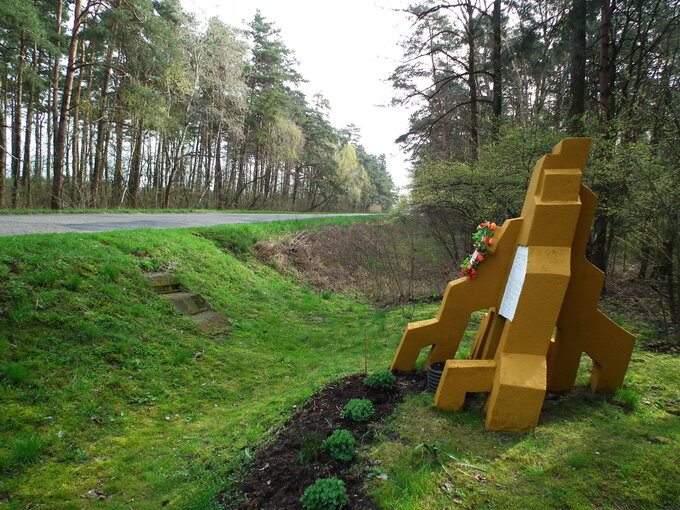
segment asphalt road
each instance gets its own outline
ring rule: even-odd
[[[127,214],[123,213],[71,214],[57,214],[0,215],[0,236],[6,236],[42,233],[85,233],[148,228],[153,229],[179,228],[224,225],[229,224],[263,222],[294,219],[304,219],[334,216],[355,216],[356,214],[295,214],[229,213],[149,213]]]

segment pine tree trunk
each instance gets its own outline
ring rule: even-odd
[[[63,174],[64,168],[66,132],[68,121],[68,116],[75,70],[74,66],[78,42],[78,38],[81,21],[81,8],[82,0],[75,0],[73,30],[69,47],[69,54],[61,105],[59,119],[59,123],[55,139],[54,150],[55,150],[53,172],[53,182],[51,204],[51,209],[60,209],[62,205]]]
[[[585,105],[586,35],[586,25],[587,7],[586,0],[573,0],[570,14],[572,34],[572,41],[570,69],[570,103],[567,121],[567,129],[571,135],[578,136],[583,135],[583,115],[585,111]]]
[[[215,161],[214,185],[218,209],[224,209],[224,202],[223,183],[224,181],[221,158],[222,132],[222,125],[220,121],[216,138]]]
[[[29,98],[27,108],[26,123],[24,141],[24,151],[22,177],[22,186],[24,191],[25,197],[24,203],[27,208],[31,208],[31,167],[30,163],[31,149],[31,140],[33,129],[33,121],[35,106],[35,84],[32,80],[29,92]],[[37,48],[34,46],[33,50],[32,65],[33,73],[37,68]]]
[[[60,76],[60,64],[62,18],[63,4],[63,0],[57,0],[56,13],[57,17],[56,24],[56,46],[52,79],[51,110],[51,120],[48,120],[48,170],[46,171],[48,182],[50,177],[53,166],[53,159],[56,146],[56,139],[58,130],[59,118],[59,96],[58,96]]]
[[[0,126],[4,126],[0,131],[0,208],[4,208],[4,201],[5,185],[7,165],[6,161],[7,155],[6,146],[7,148],[6,131],[4,128],[6,121],[5,116],[6,96],[4,93],[0,99]],[[3,76],[0,80],[1,90],[6,91],[5,85],[6,82]]]
[[[73,127],[71,136],[72,140],[71,149],[72,147],[72,171],[73,175],[72,184],[72,188],[73,202],[78,205],[80,201],[80,174],[79,170],[80,166],[80,148],[79,144],[80,128],[80,119],[79,117],[82,88],[85,68],[81,67],[79,70],[72,111],[73,119]],[[81,57],[84,61],[85,55],[85,44],[82,40],[79,45]]]
[[[11,164],[12,180],[13,181],[12,188],[11,205],[14,210],[18,207],[20,173],[22,153],[21,138],[22,111],[23,99],[23,77],[25,61],[25,53],[26,49],[25,40],[25,32],[22,31],[18,60],[15,90],[15,98],[14,113],[12,125],[12,160]]]
[[[599,102],[601,119],[605,122],[609,120],[611,112],[611,85],[612,87],[611,75],[610,38],[611,21],[610,17],[611,13],[610,0],[601,0],[600,44],[600,64],[599,87]]]
[[[500,127],[502,110],[502,30],[501,0],[494,0],[494,7],[492,17],[492,67],[493,81],[492,104],[493,122],[492,126],[493,134],[497,135]]]
[[[111,200],[110,202],[111,206],[116,207],[123,199],[123,179],[122,170],[124,134],[123,130],[124,126],[123,110],[119,107],[118,111],[116,125],[116,143],[115,156],[114,171]]]
[[[469,72],[468,82],[470,98],[470,124],[469,128],[470,136],[470,158],[473,163],[477,161],[477,156],[479,143],[478,120],[478,104],[477,91],[476,68],[476,49],[474,19],[474,14],[473,7],[470,1],[468,0],[467,5],[468,23],[467,27],[468,49],[468,74]]]
[[[130,165],[127,191],[129,204],[134,208],[138,206],[138,193],[140,184],[141,174],[143,127],[141,119],[137,121],[137,125],[135,131],[135,142]]]

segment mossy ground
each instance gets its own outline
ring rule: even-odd
[[[433,393],[408,397],[382,431],[382,441],[371,454],[388,480],[373,479],[370,490],[381,508],[397,508],[401,510],[424,510],[448,508],[489,509],[606,509],[680,508],[680,492],[677,482],[680,478],[680,422],[678,415],[680,400],[680,360],[673,356],[635,350],[624,387],[613,395],[594,394],[588,387],[588,375],[592,364],[584,355],[575,389],[558,400],[546,400],[539,426],[531,433],[519,434],[491,432],[484,429],[483,395],[469,395],[463,411],[457,413],[443,412],[432,407]]]
[[[223,488],[232,467],[247,457],[247,449],[265,438],[290,414],[293,405],[299,404],[328,381],[364,369],[385,368],[405,320],[389,321],[367,304],[329,293],[322,294],[283,277],[246,254],[257,238],[346,218],[184,230],[21,236],[0,239],[0,402],[0,504],[8,508],[112,508],[207,507],[213,495]],[[201,292],[215,308],[231,316],[232,328],[225,338],[202,335],[191,321],[153,293],[142,272],[170,269],[187,288]]]
[[[281,275],[249,255],[255,240],[321,224],[354,221],[331,219],[179,230],[20,236],[0,239],[0,508],[78,509],[83,508],[212,508],[214,495],[229,486],[231,476],[291,413],[292,409],[329,381],[347,374],[387,367],[407,322],[435,316],[437,304],[419,304],[380,310],[355,297],[316,290]],[[678,451],[679,358],[636,351],[624,388],[614,397],[594,395],[585,389],[586,375],[580,375],[578,389],[559,401],[549,401],[538,430],[522,435],[485,432],[479,397],[460,413],[443,413],[432,408],[432,394],[410,397],[384,428],[383,440],[370,455],[389,478],[372,480],[370,489],[382,508],[408,509],[477,508],[657,508],[679,506],[676,480],[680,478]],[[226,336],[201,335],[191,321],[153,293],[142,272],[170,269],[187,288],[202,293],[214,307],[231,317],[232,327]],[[464,463],[457,463],[440,451],[450,452]]]

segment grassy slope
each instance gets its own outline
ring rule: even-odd
[[[368,349],[368,370],[388,365],[406,322],[435,316],[436,304],[381,312],[343,296],[314,292],[287,279],[245,255],[254,238],[315,223],[302,221],[187,230],[26,236],[0,239],[0,508],[120,508],[209,508],[210,497],[223,486],[232,466],[242,464],[253,445],[266,438],[295,406],[330,379],[364,369],[364,348]],[[678,505],[678,428],[677,410],[679,402],[679,358],[636,351],[624,391],[615,399],[591,395],[583,389],[585,377],[579,378],[580,389],[558,403],[549,401],[540,427],[534,433],[521,435],[485,432],[478,398],[463,413],[444,413],[431,408],[432,394],[410,397],[387,427],[383,442],[370,452],[389,479],[373,481],[372,490],[385,509],[438,509],[455,505],[470,508],[648,508]],[[214,306],[233,317],[232,331],[225,340],[200,334],[189,321],[152,293],[141,275],[142,271],[171,268],[188,288],[202,292]],[[485,469],[485,473],[456,463],[441,453],[438,462],[416,445],[425,441]]]
[[[85,507],[128,508],[159,508],[165,501],[173,508],[192,506],[199,509],[220,487],[230,465],[243,459],[243,449],[265,438],[301,402],[328,380],[363,369],[365,346],[368,350],[368,369],[386,366],[405,319],[392,330],[373,308],[336,295],[320,294],[290,281],[246,256],[235,256],[259,237],[284,228],[298,228],[311,223],[303,221],[187,230],[122,232],[90,235],[35,235],[0,239],[0,373],[0,503],[12,498],[7,508],[81,508]],[[214,306],[233,318],[233,328],[226,339],[207,337],[196,330],[191,322],[151,291],[141,272],[171,267],[187,288],[202,292]]]

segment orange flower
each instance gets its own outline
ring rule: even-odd
[[[494,241],[493,239],[489,239],[488,242],[489,245],[491,245],[495,242]]]
[[[498,226],[494,223],[491,223],[489,227],[491,229],[489,230],[495,231],[497,227]]]

